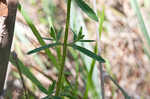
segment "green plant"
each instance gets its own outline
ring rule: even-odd
[[[83,0],[67,0],[67,16],[66,21],[65,34],[63,38],[63,31],[64,30],[55,28],[52,23],[51,18],[50,16],[47,16],[47,20],[49,25],[49,32],[50,38],[44,37],[41,36],[39,31],[36,28],[32,21],[27,14],[19,4],[18,8],[19,10],[22,14],[25,20],[35,36],[39,42],[41,46],[30,51],[26,54],[31,54],[40,52],[40,51],[44,50],[46,54],[59,74],[58,75],[58,79],[56,83],[53,79],[48,79],[53,82],[51,83],[48,89],[43,86],[31,72],[29,67],[26,67],[20,59],[17,59],[18,63],[16,65],[16,63],[12,57],[10,57],[10,61],[16,66],[20,65],[19,66],[21,70],[20,71],[38,87],[40,91],[46,94],[46,97],[42,98],[44,99],[63,99],[64,97],[68,97],[72,99],[82,98],[87,99],[88,97],[88,91],[91,90],[92,95],[99,95],[96,89],[96,87],[93,81],[92,80],[93,73],[96,61],[98,61],[100,64],[105,62],[105,60],[99,55],[97,55],[98,49],[98,45],[96,44],[94,52],[78,44],[81,43],[83,44],[88,43],[95,42],[95,40],[92,40],[84,39],[83,29],[82,25],[78,31],[71,28],[73,36],[73,40],[70,42],[68,42],[69,29],[70,23],[71,3],[74,2],[80,7],[82,11],[86,14],[92,19],[97,22],[99,21],[99,27],[100,39],[101,37],[102,28],[103,26],[102,25],[104,21],[104,9],[100,17],[99,19],[96,14],[93,10],[93,9],[89,7],[87,3]],[[64,71],[65,66],[65,62],[68,58],[67,54],[67,50],[71,52],[72,52],[73,59],[75,59],[76,67],[76,74],[75,84],[73,84],[67,79],[67,75],[69,75],[72,73]],[[88,71],[86,66],[84,62],[82,63],[83,67],[80,67],[80,63],[77,59],[79,58],[79,53],[83,54],[93,59],[90,69],[90,71]],[[86,78],[88,79],[84,79],[86,82],[86,89],[84,94],[81,94],[84,92],[79,91],[78,87],[78,83],[79,73],[83,74],[81,75]],[[56,52],[57,58],[55,56],[51,51],[49,48],[53,48]],[[116,85],[120,87],[119,88],[123,93],[123,94],[128,96],[122,88],[118,85]],[[50,40],[51,42],[50,44],[46,44],[43,40]],[[61,47],[63,50],[63,55],[61,52]],[[61,38],[65,39],[62,43]],[[83,70],[81,73],[81,68]],[[111,80],[113,81],[112,77]],[[94,98],[97,99],[97,97]]]

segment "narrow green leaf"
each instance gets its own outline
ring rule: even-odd
[[[42,46],[45,46],[46,44],[42,38],[40,34],[33,23],[32,24],[32,20],[30,19],[28,15],[23,9],[19,3],[18,6],[18,10],[20,11],[28,25],[37,39]],[[45,51],[49,58],[55,66],[58,66],[57,61],[55,57],[50,51],[49,49],[45,49]]]
[[[144,36],[146,39],[148,45],[150,46],[150,38],[148,32],[144,23],[143,17],[142,16],[138,5],[137,0],[130,0],[132,6],[135,11],[136,14],[138,18],[139,23],[141,30],[142,31]]]
[[[36,85],[43,93],[48,94],[47,88],[46,90],[43,85],[38,81],[40,80],[37,80],[37,79],[30,71],[21,61],[21,60],[18,59],[16,60],[13,59],[12,55],[10,55],[10,61],[13,65],[17,67],[17,65],[20,67],[22,73]],[[17,60],[17,64],[16,63]]]
[[[79,41],[82,37],[82,27],[81,27],[79,32],[78,35],[78,39]]]
[[[61,45],[61,43],[51,43],[53,44],[49,44],[35,49],[28,52],[27,54],[31,54],[36,53],[42,50],[44,50],[48,48],[58,46],[56,45]]]
[[[89,50],[85,48],[78,46],[74,44],[72,45],[68,45],[75,49],[79,51],[92,58],[102,63],[106,62],[105,61],[102,57],[97,55]]]
[[[91,66],[89,73],[89,79],[92,80],[92,77],[95,65],[96,61],[94,60],[93,59],[91,64],[90,68]],[[94,48],[94,53],[97,54],[98,52],[98,47],[97,42]],[[92,82],[92,81],[91,80],[91,82]]]
[[[49,86],[48,91],[49,95],[50,95],[54,92],[55,84],[56,86],[56,82],[55,80],[52,84],[52,85]]]
[[[83,35],[79,38],[82,39],[86,36],[84,35]]]
[[[116,81],[117,80],[115,80],[110,76],[108,76],[112,81],[119,89],[122,93],[124,95],[125,99],[131,99],[131,98],[126,92]]]
[[[98,22],[98,18],[96,14],[93,10],[93,9],[88,6],[88,4],[86,4],[84,0],[75,0],[77,4],[82,10],[84,12],[92,19]]]
[[[49,40],[53,41],[54,39],[43,37],[41,38],[45,40]]]
[[[71,28],[71,30],[73,34],[73,38],[75,42],[77,39],[77,33],[73,30]]]
[[[82,27],[80,27],[79,35],[81,36],[82,35],[82,31],[83,31]]]
[[[97,97],[97,93],[98,94],[96,90],[96,88],[93,82],[92,78],[95,65],[96,61],[97,60],[93,59],[90,67],[90,71],[88,73],[88,79],[87,80],[86,89],[83,97],[85,98],[83,99],[87,99],[88,97],[88,92],[91,91],[94,96]],[[94,50],[95,55],[96,54],[98,50],[97,49],[97,45],[96,43]]]
[[[104,19],[105,17],[105,12],[104,14],[105,10],[105,9],[104,6],[101,14],[100,16],[99,14],[99,21],[100,19],[99,24],[99,34],[100,38],[99,36],[100,40],[101,38],[103,27]]]
[[[63,28],[61,28],[58,32],[56,36],[58,37],[56,37],[57,43],[60,39],[63,31]]]
[[[54,39],[56,40],[56,33],[54,28],[53,27],[49,28],[51,29],[50,32],[50,36]]]
[[[95,40],[80,40],[77,42],[95,42]]]

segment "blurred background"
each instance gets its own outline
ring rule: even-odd
[[[130,0],[96,0],[96,6],[93,4],[93,0],[85,0],[91,8],[96,8],[101,15],[103,7],[105,8],[104,13],[104,18],[103,29],[99,43],[98,43],[101,49],[101,56],[107,61],[104,65],[104,70],[111,75],[124,90],[134,99],[150,99],[150,54],[149,47],[141,29],[139,23],[136,13],[132,8]],[[50,60],[45,52],[41,51],[35,54],[27,55],[27,52],[31,50],[41,46],[30,27],[27,24],[22,14],[18,11],[17,13],[15,29],[15,37],[14,37],[12,50],[15,50],[20,60],[33,74],[41,83],[47,89],[51,83],[52,84],[53,80],[57,80],[58,72],[58,68],[54,64],[54,62]],[[49,37],[49,23],[48,19],[50,19],[52,24],[59,30],[63,27],[63,34],[64,32],[66,16],[66,0],[19,0],[20,3],[25,11],[26,11],[42,37]],[[78,89],[79,91],[78,95],[81,97],[76,99],[83,99],[84,91],[85,91],[88,77],[87,75],[93,60],[88,57],[84,56],[73,49],[69,48],[67,53],[67,57],[65,70],[68,79],[72,85],[78,82]],[[73,1],[71,11],[71,19],[69,37],[69,41],[73,40],[72,39],[72,34],[71,29],[78,31],[81,25],[86,39],[97,40],[97,34],[98,30],[97,25],[98,23],[88,18],[86,14],[83,13],[79,7],[78,8]],[[10,72],[8,76],[6,94],[6,99],[23,99],[23,89],[19,74],[17,69],[11,62],[9,65],[9,70]],[[106,99],[125,99],[122,93],[111,80],[107,79],[105,81],[105,93]],[[150,0],[137,0],[140,8],[141,13],[148,31],[150,26]],[[45,94],[40,91],[37,87],[27,76],[23,76],[25,84],[32,97],[29,97],[32,99],[45,97]],[[99,74],[98,64],[96,61],[95,65],[94,70],[92,77],[94,85],[97,86],[93,90],[97,90],[98,96],[100,95]],[[94,47],[96,43],[95,42],[91,43],[86,43],[84,46],[94,52]],[[56,57],[57,53],[54,48],[50,48],[50,50],[57,62],[60,57]],[[89,94],[88,95],[89,99],[94,99],[92,95],[92,90],[89,90]],[[48,44],[52,42],[49,40],[44,40]]]

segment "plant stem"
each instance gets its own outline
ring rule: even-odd
[[[99,69],[100,69],[101,95],[102,96],[102,99],[105,99],[105,88],[104,88],[104,74],[103,74],[103,64],[101,62],[99,62]],[[99,30],[98,26],[99,27],[98,24],[96,23],[96,28],[97,28],[97,40],[98,42],[97,43],[98,43],[98,55],[101,55],[100,40],[101,39],[101,35],[102,33],[101,33],[102,32],[102,25],[103,25],[103,21],[102,22],[100,22],[100,24],[99,24],[101,29]],[[96,9],[96,0],[93,0],[93,6],[94,6],[94,9],[96,13],[97,9]],[[100,17],[101,19],[100,20],[102,20],[102,17]],[[104,8],[103,8],[103,11],[104,11]],[[98,30],[99,30],[99,31]]]
[[[105,92],[104,83],[104,79],[103,68],[103,64],[99,62],[100,67],[100,71],[101,83],[101,87],[102,99],[105,99]]]
[[[63,74],[65,62],[66,57],[67,47],[68,33],[70,21],[70,14],[71,4],[71,0],[68,0],[67,3],[67,18],[66,22],[65,35],[64,39],[63,52],[62,60],[59,74],[58,79],[56,90],[56,96],[58,96],[61,88],[62,86],[62,82],[61,84],[62,80]]]
[[[13,58],[17,67],[21,80],[23,86],[24,92],[26,99],[29,99],[27,94],[27,90],[25,85],[23,76],[20,68],[18,62],[18,58],[16,52],[14,52],[16,51],[12,52]]]

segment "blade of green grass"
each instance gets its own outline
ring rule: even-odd
[[[103,6],[102,14],[99,17],[100,18],[100,21],[99,21],[99,27],[97,27],[97,30],[99,31],[97,32],[98,54],[101,55],[100,39],[101,40],[102,30],[103,30],[103,23],[104,23],[104,6]],[[102,63],[99,63],[99,69],[100,69],[100,78],[101,78],[100,83],[101,84],[101,96],[102,96],[102,99],[104,99],[105,96],[105,87],[104,87],[104,84],[105,82],[104,82],[104,76],[103,76],[104,74],[103,74],[103,66]],[[96,4],[95,4],[95,9],[96,9]],[[96,3],[96,1],[95,2]],[[98,33],[98,32],[100,32]]]
[[[94,69],[96,63],[97,62],[93,59],[89,73],[89,77],[91,81],[92,79],[92,77]],[[98,52],[98,48],[96,43],[94,50],[94,53],[97,54]]]
[[[77,4],[82,10],[84,12],[92,19],[98,22],[98,18],[96,14],[93,10],[93,9],[88,6],[84,1],[85,0],[75,0],[75,1]]]
[[[150,46],[150,38],[148,32],[144,23],[143,17],[142,16],[138,5],[137,0],[130,0],[132,6],[135,11],[136,14],[139,22],[140,28],[143,33],[143,34],[146,39],[148,45]]]
[[[40,34],[33,23],[32,22],[32,21],[27,14],[23,9],[20,4],[18,4],[18,8],[21,13],[23,16],[25,20],[31,29],[33,33],[39,42],[42,46],[45,46],[46,44],[42,38]],[[45,51],[49,58],[56,67],[58,67],[57,61],[55,57],[50,51],[49,49],[45,49]]]
[[[108,74],[108,76],[112,81],[119,89],[122,93],[124,95],[125,99],[131,99],[131,98],[121,86],[110,76]]]
[[[93,99],[97,99],[98,97],[96,89],[92,79],[94,68],[96,66],[95,63],[96,65],[96,60],[93,59],[90,67],[90,71],[88,73],[88,78],[86,88],[84,95],[84,99],[87,99],[88,97],[88,92],[91,91],[93,96]],[[97,47],[97,43],[94,49],[94,53],[96,54],[98,52]]]
[[[78,7],[75,3],[75,2],[72,3],[71,16],[71,21],[70,25],[72,30],[75,31],[79,31],[81,26],[83,29],[83,35],[85,35],[85,39],[89,39],[88,36],[89,38],[88,34],[89,34],[85,24],[85,21],[83,15],[82,16],[81,11],[76,10],[79,9],[76,7]],[[87,74],[90,70],[90,67],[92,62],[92,58],[89,57],[82,53],[80,53],[82,62],[83,64],[84,65],[80,67],[80,68],[82,72],[83,73],[79,72],[82,74],[80,74],[84,81],[87,81]],[[93,75],[92,79],[94,84],[96,87],[96,88],[97,93],[101,93],[100,92],[99,88],[100,90],[99,77],[97,76],[98,74],[98,70],[96,66],[94,68]],[[92,46],[88,43],[84,43],[80,42],[78,44],[83,47],[88,49],[92,51],[93,50]],[[101,96],[101,94],[97,94],[99,95],[100,98]],[[82,94],[81,96],[83,96]]]
[[[39,90],[46,94],[48,94],[47,88],[46,90],[43,85],[39,82],[40,81],[36,79],[36,78],[30,71],[21,61],[22,60],[17,59],[18,64],[17,63],[16,65],[16,63],[12,56],[11,54],[10,59],[10,61],[13,65],[17,67],[17,66],[18,65],[18,67],[20,67],[21,72],[29,79],[39,88]]]

